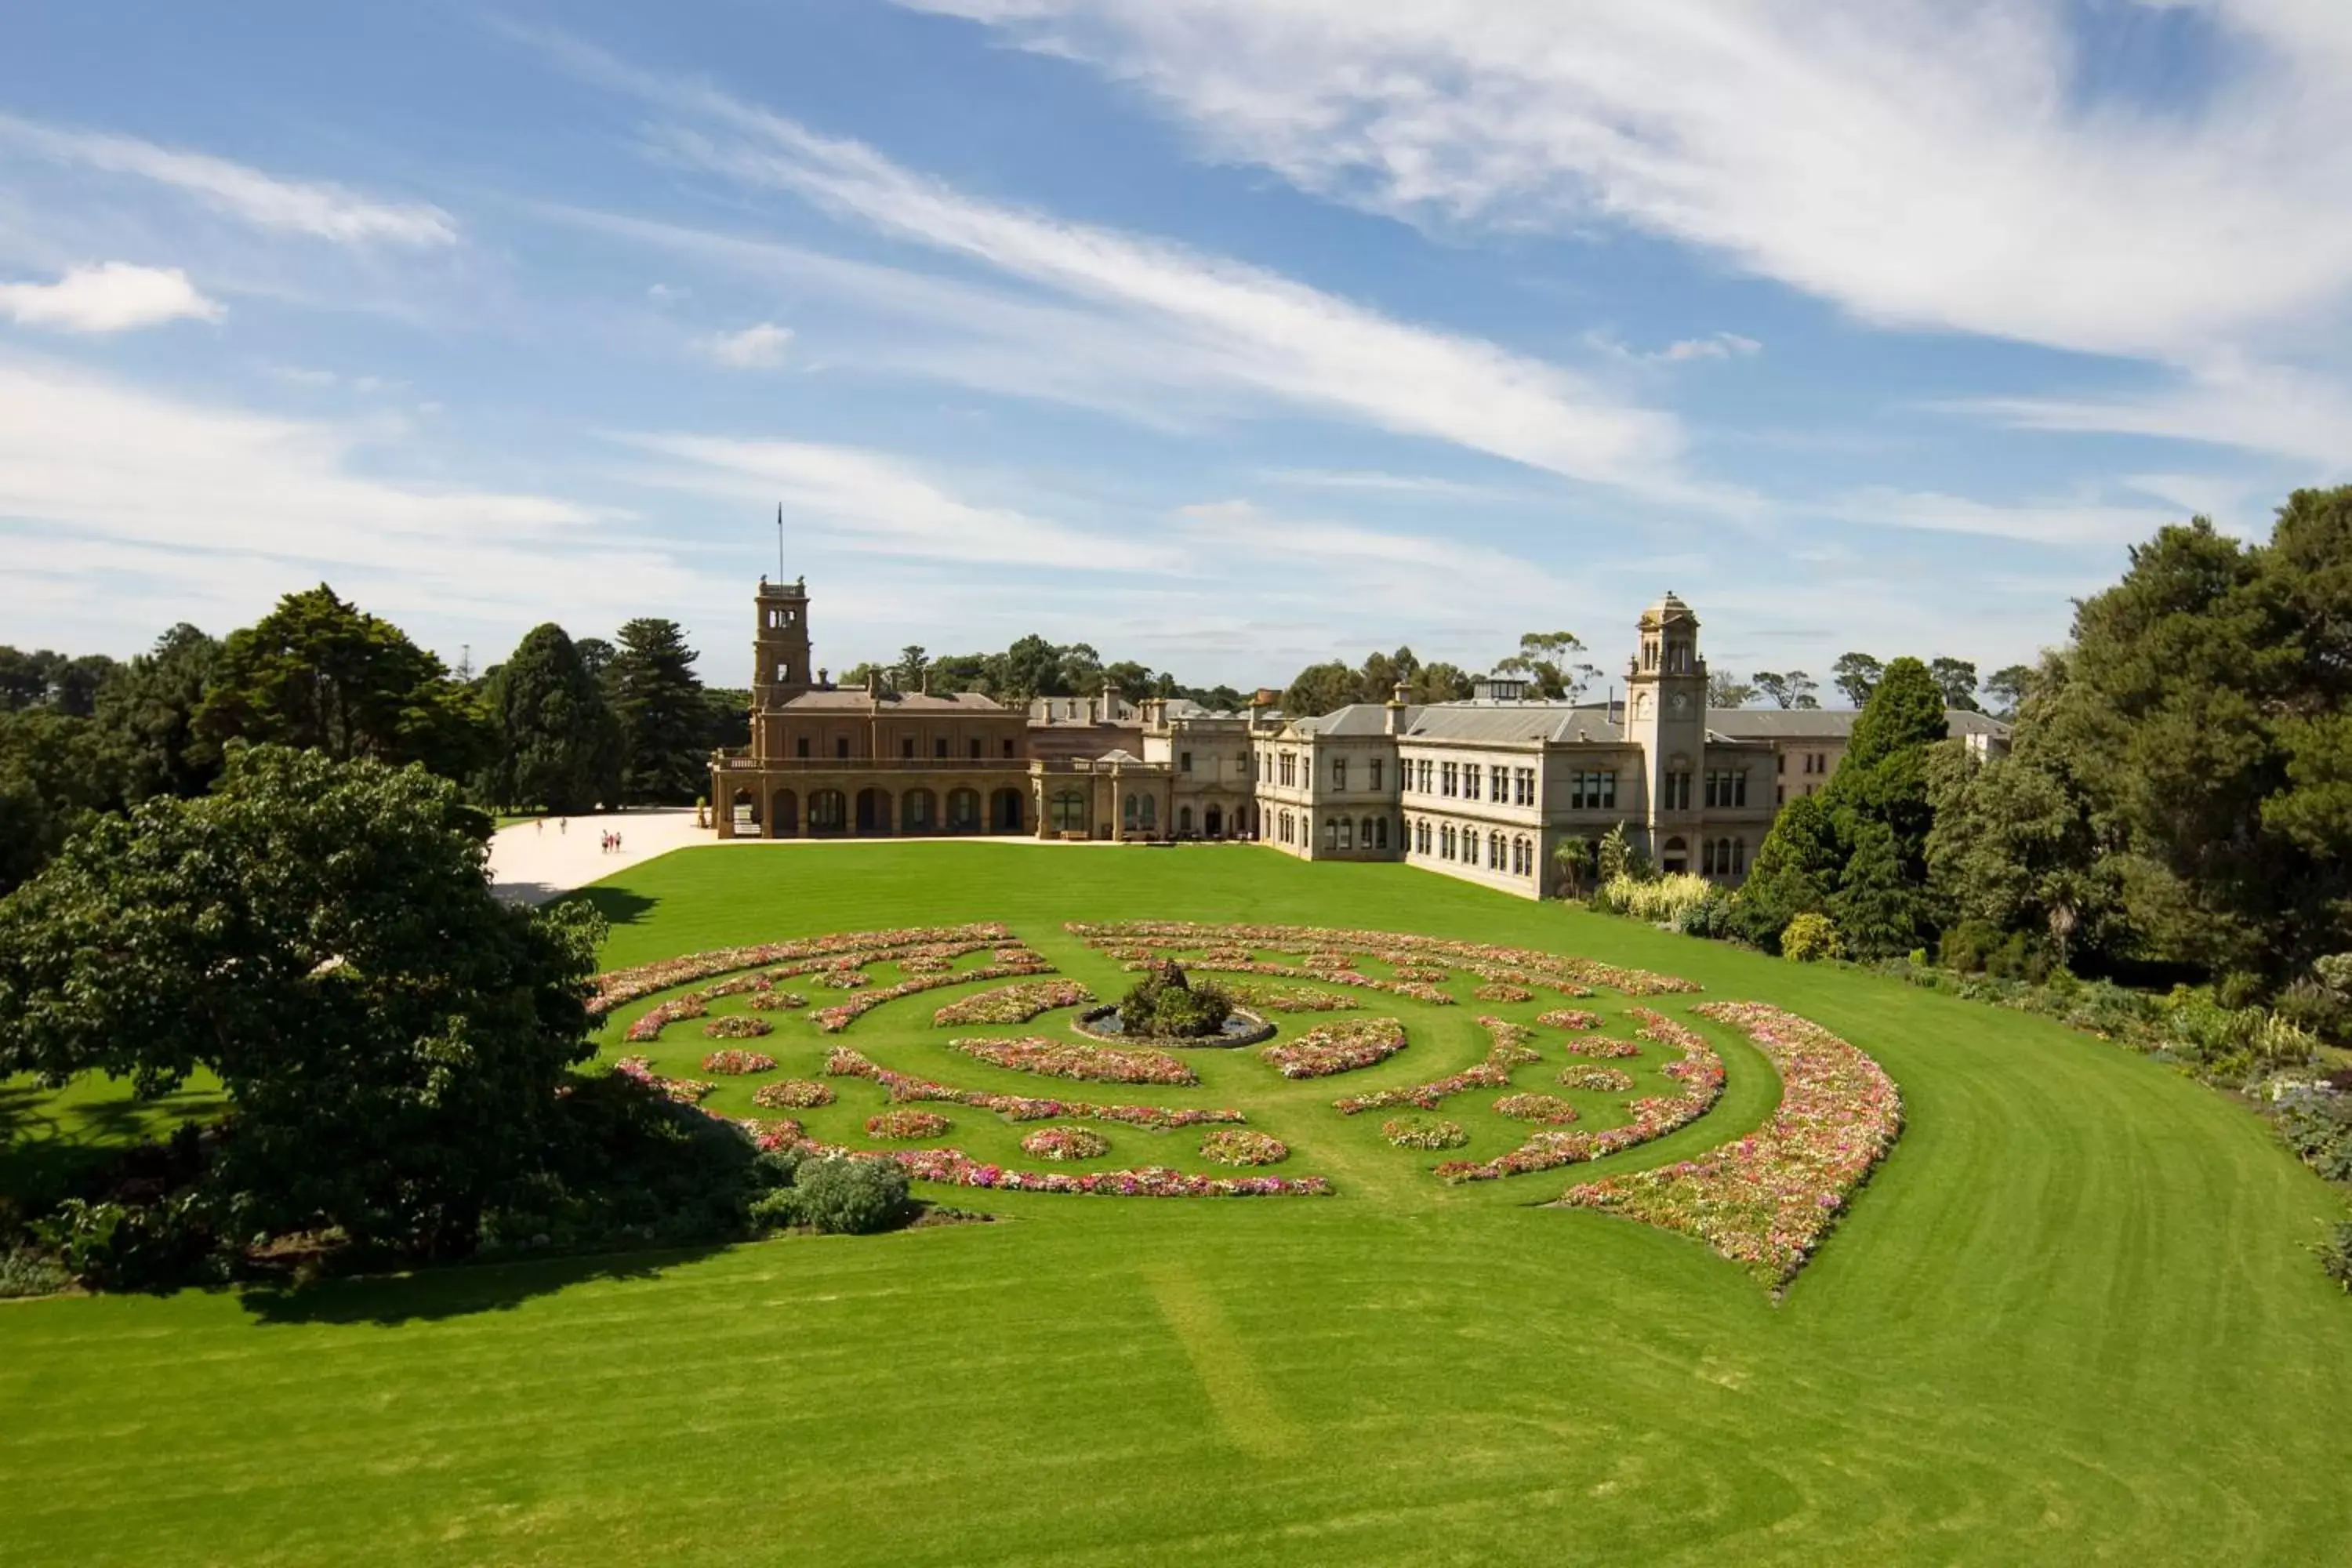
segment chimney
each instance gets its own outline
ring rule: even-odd
[[[1405,682],[1400,681],[1393,685],[1391,697],[1385,710],[1386,730],[1389,734],[1395,735],[1402,733],[1406,710],[1407,688]]]
[[[1116,688],[1112,681],[1106,675],[1101,689],[1101,710],[1102,722],[1114,723],[1118,721],[1118,707],[1119,700]]]

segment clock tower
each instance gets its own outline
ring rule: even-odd
[[[1670,591],[1643,614],[1638,624],[1639,646],[1628,671],[1627,739],[1641,746],[1643,757],[1647,834],[1651,853],[1663,871],[1690,870],[1699,819],[1696,805],[1701,793],[1695,776],[1703,767],[1706,725],[1707,675],[1697,647],[1698,621],[1688,606]]]

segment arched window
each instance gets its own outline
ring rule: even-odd
[[[1339,848],[1345,850],[1353,850],[1356,847],[1357,838],[1353,820],[1342,818],[1338,821],[1339,837]]]
[[[1137,795],[1130,793],[1124,796],[1121,821],[1125,831],[1134,831],[1138,826],[1139,815],[1139,801]]]
[[[859,791],[856,801],[856,831],[860,834],[887,835],[891,832],[891,799],[887,793],[877,788],[868,787]]]
[[[1701,871],[1702,875],[1713,876],[1716,872],[1716,841],[1708,840],[1702,843],[1702,861]]]
[[[1488,847],[1488,869],[1502,869],[1505,864],[1504,850],[1504,838],[1498,830],[1489,833]]]
[[[1444,859],[1453,859],[1454,856],[1454,828],[1450,823],[1441,826],[1441,855]]]
[[[1193,831],[1193,812],[1191,805],[1187,805],[1178,807],[1177,823],[1177,830],[1180,835],[1190,836]]]
[[[779,837],[797,836],[799,829],[797,795],[791,788],[776,791],[770,820],[771,836]]]
[[[1055,834],[1086,832],[1087,826],[1085,796],[1077,790],[1066,789],[1055,793],[1048,802],[1049,829]]]
[[[1003,833],[1019,833],[1024,831],[1024,792],[1012,788],[1003,788],[993,794],[993,831]]]
[[[1323,847],[1328,850],[1337,850],[1339,826],[1337,818],[1327,817],[1324,826],[1324,835]]]
[[[1744,875],[1746,856],[1744,837],[1732,839],[1732,864],[1731,868],[1734,874]]]
[[[981,805],[978,792],[968,787],[950,790],[947,801],[947,827],[951,832],[975,832],[981,825]],[[814,826],[814,804],[812,804],[812,820]]]
[[[1688,851],[1685,840],[1680,835],[1668,837],[1664,846],[1661,859],[1661,870],[1669,873],[1681,873],[1688,870]]]
[[[1140,799],[1140,826],[1147,832],[1157,832],[1157,796],[1146,793]]]
[[[912,834],[928,834],[937,831],[936,796],[928,789],[918,788],[908,792],[900,799],[900,825],[902,832]]]
[[[810,794],[808,805],[809,827],[812,833],[837,834],[843,831],[845,825],[847,803],[842,792],[835,789],[822,789]]]
[[[1385,851],[1389,847],[1389,819],[1381,817],[1373,821],[1377,841],[1376,847]]]

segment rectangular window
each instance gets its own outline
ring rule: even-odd
[[[850,755],[849,749],[850,742],[846,737],[836,737],[835,753],[836,759],[845,759]]]
[[[1786,752],[1776,752],[1776,774],[1785,774]]]
[[[940,760],[945,760],[949,754],[949,741],[943,737],[935,738],[934,746],[934,758]]]
[[[1380,792],[1382,788],[1383,759],[1375,757],[1370,761],[1370,788],[1374,792]]]
[[[1506,798],[1509,770],[1502,765],[1494,765],[1489,769],[1490,798],[1500,805]]]
[[[1746,804],[1748,775],[1747,771],[1743,770],[1732,775],[1733,792],[1734,798],[1731,804],[1736,807],[1744,807]]]
[[[1785,784],[1776,786],[1776,805],[1785,805],[1786,799]]]
[[[1343,756],[1333,758],[1331,765],[1332,788],[1336,791],[1344,791],[1347,786],[1347,759]]]
[[[1008,737],[1003,740],[1002,745],[1002,755],[1008,760],[1015,755],[1015,742],[1013,739]]]
[[[982,753],[982,742],[977,739],[971,739],[969,743],[969,756],[971,760],[980,760]]]
[[[902,759],[910,760],[915,757],[915,740],[910,737],[904,737],[901,743],[901,753]]]
[[[1180,753],[1180,772],[1190,774],[1192,771],[1192,754],[1188,751]]]
[[[1480,769],[1475,763],[1463,765],[1462,773],[1463,797],[1467,799],[1475,800],[1480,798]]]

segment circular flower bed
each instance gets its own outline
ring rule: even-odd
[[[829,1086],[820,1081],[804,1079],[787,1079],[761,1086],[752,1095],[755,1106],[770,1109],[814,1109],[833,1103],[836,1097]]]
[[[1057,1126],[1039,1130],[1022,1138],[1021,1147],[1028,1154],[1055,1162],[1088,1160],[1100,1157],[1109,1152],[1109,1142],[1100,1134],[1083,1127]]]
[[[1274,1164],[1286,1159],[1289,1152],[1286,1144],[1267,1134],[1244,1129],[1221,1129],[1204,1135],[1199,1152],[1203,1157],[1220,1163],[1237,1166],[1258,1166]]]
[[[1564,1047],[1569,1054],[1591,1058],[1637,1058],[1642,1053],[1640,1046],[1634,1042],[1604,1037],[1569,1041]]]
[[[918,952],[909,954],[898,960],[898,967],[904,974],[926,974],[944,973],[951,969],[952,960],[940,954]]]
[[[1384,1138],[1395,1147],[1431,1150],[1440,1150],[1460,1147],[1467,1142],[1468,1135],[1459,1123],[1446,1120],[1423,1117],[1407,1117],[1388,1120],[1382,1123],[1381,1131]]]
[[[1534,993],[1524,986],[1503,983],[1494,983],[1478,986],[1473,994],[1477,1000],[1502,1003],[1518,1003],[1532,1000]]]
[[[724,1039],[739,1039],[763,1037],[772,1032],[772,1024],[768,1020],[745,1015],[731,1015],[709,1020],[702,1027],[707,1037]]]
[[[796,1009],[806,1006],[806,998],[796,993],[782,991],[770,991],[751,995],[749,1005],[751,1008],[763,1011]]]
[[[1404,1048],[1407,1040],[1402,1024],[1393,1018],[1373,1018],[1321,1026],[1290,1040],[1269,1045],[1262,1050],[1261,1057],[1292,1079],[1327,1076],[1372,1066]]]
[[[1494,1102],[1493,1109],[1498,1115],[1551,1125],[1562,1124],[1577,1120],[1578,1111],[1572,1103],[1558,1096],[1539,1093],[1518,1093],[1500,1097]]]
[[[730,1076],[738,1076],[772,1071],[776,1066],[775,1059],[762,1053],[730,1047],[709,1054],[703,1058],[702,1067],[703,1071]]]
[[[929,1139],[944,1134],[951,1125],[949,1118],[936,1113],[916,1110],[895,1110],[869,1118],[865,1124],[867,1134],[877,1139],[904,1141]]]
[[[1590,1065],[1572,1065],[1559,1072],[1558,1082],[1568,1088],[1604,1092],[1621,1092],[1632,1090],[1635,1081],[1631,1074],[1621,1069]]]
[[[1598,1015],[1588,1009],[1553,1009],[1538,1015],[1536,1022],[1541,1025],[1570,1031],[1581,1031],[1598,1027],[1601,1021]]]
[[[814,977],[817,983],[836,989],[846,990],[863,988],[870,984],[870,976],[858,969],[831,970]]]

